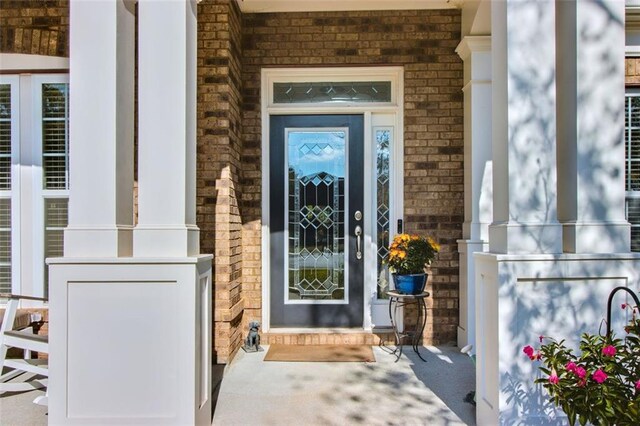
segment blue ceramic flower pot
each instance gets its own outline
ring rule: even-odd
[[[424,290],[427,278],[427,274],[424,273],[420,274],[409,274],[405,275],[393,274],[393,278],[395,286],[396,292],[403,294],[420,294]]]

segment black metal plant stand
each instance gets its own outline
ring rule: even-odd
[[[623,290],[630,294],[634,301],[636,306],[640,307],[640,301],[637,295],[633,291],[628,288],[623,286],[619,286],[612,290],[608,298],[607,307],[607,331],[606,336],[610,338],[611,332],[611,311],[613,299],[614,296],[618,291]]]
[[[431,295],[427,292],[423,292],[417,295],[403,294],[388,290],[387,294],[389,297],[389,314],[395,337],[396,349],[391,353],[396,355],[396,362],[400,359],[403,349],[403,339],[407,337],[411,338],[412,347],[414,351],[422,361],[426,362],[419,352],[419,348],[422,344],[422,337],[424,328],[426,324],[426,318],[427,314],[426,307],[425,298]],[[398,331],[397,316],[398,309],[409,305],[417,305],[416,326],[414,330],[406,330],[406,326],[402,333]]]

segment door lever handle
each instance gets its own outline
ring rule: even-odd
[[[362,230],[361,226],[357,225],[355,229],[356,243],[356,256],[357,260],[362,259],[361,238],[362,234]]]

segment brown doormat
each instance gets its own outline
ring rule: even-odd
[[[268,361],[293,362],[375,362],[375,358],[371,346],[357,345],[285,345],[271,344],[264,360]]]

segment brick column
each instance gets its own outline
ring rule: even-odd
[[[558,170],[558,216],[563,225],[563,246],[565,252],[578,253],[597,253],[628,252],[630,247],[630,226],[625,219],[625,150],[623,141],[624,129],[624,58],[625,52],[624,3],[617,1],[567,1],[557,2],[558,114],[558,163],[562,165]]]
[[[492,187],[491,170],[492,166],[491,127],[491,36],[467,36],[461,41],[456,50],[464,62],[465,84],[463,88],[464,96],[464,186],[465,220],[463,226],[463,239],[457,241],[460,255],[460,317],[458,329],[458,343],[460,347],[470,344],[475,344],[475,270],[473,253],[488,250],[488,226],[492,219]]]
[[[554,3],[550,1],[526,2],[509,0],[492,4],[492,58],[493,90],[492,94],[493,114],[493,223],[489,228],[491,253],[562,253],[562,227],[557,221],[556,156],[556,115],[555,14]]]

